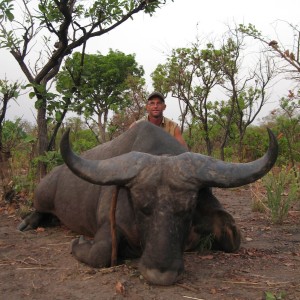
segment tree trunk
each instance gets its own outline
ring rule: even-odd
[[[220,159],[223,161],[225,161],[225,154],[224,149],[227,144],[229,133],[230,122],[225,129],[225,131],[224,135],[223,140],[220,147]]]
[[[10,164],[9,159],[11,156],[10,151],[6,151],[3,149],[2,138],[2,124],[0,124],[0,137],[1,135],[0,144],[0,186],[2,189],[3,200],[10,201],[11,201],[14,196],[14,192],[12,182],[12,178],[13,178]]]
[[[206,146],[207,152],[208,157],[209,156],[211,156],[212,152],[212,145],[210,139],[206,134],[204,139],[205,139]]]
[[[42,104],[38,109],[37,111],[37,115],[38,135],[38,156],[42,156],[46,153],[48,146],[47,126],[46,115],[46,100],[41,98],[40,100]],[[47,173],[47,168],[46,163],[40,161],[38,165],[37,173],[38,177],[38,179],[42,179]]]
[[[70,105],[71,101],[69,97],[66,102],[66,106],[62,113],[61,120],[56,124],[49,142],[47,149],[47,151],[55,150],[56,147],[55,142],[58,131],[61,126],[64,119],[68,111],[69,103]]]
[[[245,130],[242,129],[244,128],[240,128],[239,132],[239,136],[238,151],[238,156],[239,162],[243,162],[244,158],[245,158],[243,150],[243,142],[245,134]]]
[[[99,138],[101,142],[101,143],[105,143],[106,142],[105,125],[105,121],[102,122],[102,120],[103,112],[102,112],[98,114],[98,124],[99,134]]]

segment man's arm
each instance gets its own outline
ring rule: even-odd
[[[188,147],[181,133],[179,126],[176,126],[174,133],[175,133],[174,137],[184,146],[185,146],[187,150],[188,148]]]

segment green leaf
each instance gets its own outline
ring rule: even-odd
[[[60,122],[62,118],[62,113],[58,111],[56,111],[55,114],[55,118],[57,122]]]
[[[29,135],[27,136],[26,137],[24,140],[25,143],[31,143],[36,142],[37,138],[34,136]]]
[[[265,300],[276,300],[276,297],[270,292],[265,292]]]
[[[37,109],[41,108],[43,104],[43,100],[41,98],[39,101],[38,99],[35,103],[35,108]]]
[[[6,10],[5,14],[6,12],[6,17],[7,17],[9,21],[13,21],[14,19],[14,15],[10,12],[12,11]]]
[[[29,98],[32,99],[36,96],[35,92],[30,92],[29,94]]]

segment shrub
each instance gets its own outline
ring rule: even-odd
[[[263,184],[266,190],[267,195],[267,200],[266,202],[271,214],[271,219],[274,223],[281,224],[286,218],[289,210],[292,204],[296,202],[298,199],[299,188],[298,183],[299,173],[294,169],[287,167],[283,167],[277,172],[275,168],[267,175],[262,179]]]

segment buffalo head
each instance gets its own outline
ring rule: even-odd
[[[61,142],[61,152],[65,162],[75,175],[91,183],[98,185],[113,185],[124,187],[128,192],[129,201],[133,208],[138,237],[142,252],[140,263],[140,272],[150,283],[168,285],[174,283],[183,271],[183,255],[195,218],[195,211],[198,206],[201,211],[199,203],[213,201],[211,196],[201,200],[201,191],[211,187],[217,187],[228,188],[242,186],[253,182],[265,175],[272,167],[276,161],[278,150],[277,142],[272,132],[268,130],[270,140],[268,150],[262,158],[249,163],[228,163],[200,154],[188,152],[177,155],[164,155],[158,156],[134,151],[111,158],[97,161],[83,158],[73,153],[69,145],[69,131],[64,135]],[[237,245],[233,246],[232,250],[239,246],[239,237]],[[220,216],[220,209],[215,210]]]

